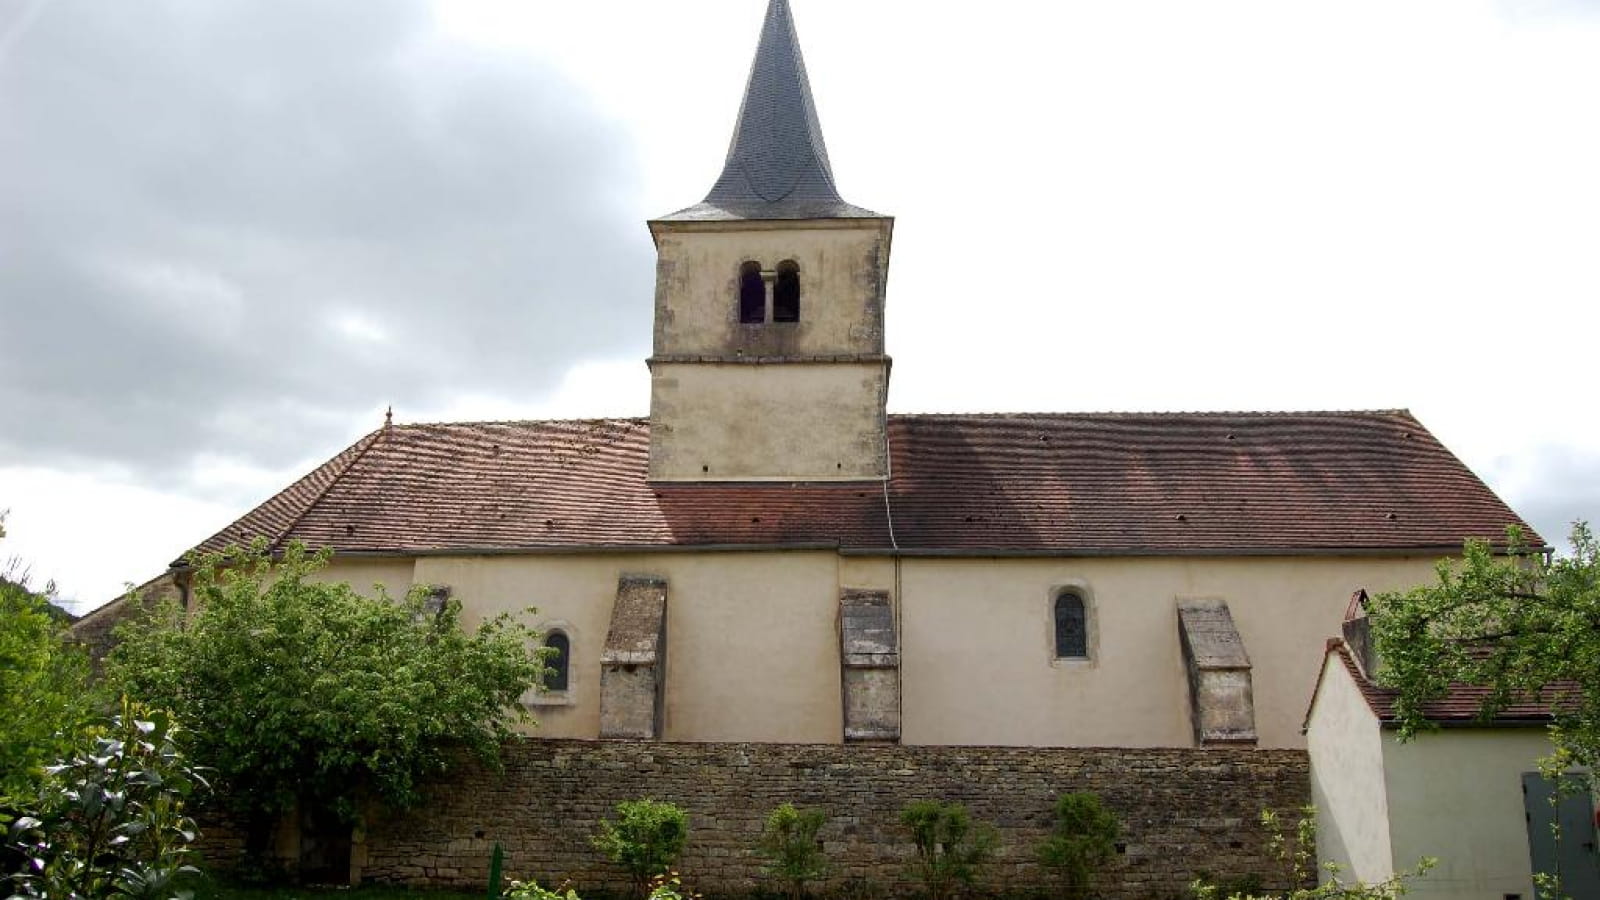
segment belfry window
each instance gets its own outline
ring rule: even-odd
[[[1086,608],[1082,596],[1072,591],[1063,591],[1055,597],[1054,611],[1055,657],[1066,659],[1083,659],[1088,657],[1088,638]]]
[[[545,656],[544,663],[547,669],[544,680],[545,691],[565,691],[569,688],[570,640],[564,632],[552,631],[545,637],[544,646],[553,651]]]
[[[800,281],[798,264],[791,260],[782,262],[777,266],[773,302],[773,321],[793,323],[800,320]]]
[[[739,308],[740,322],[744,324],[760,324],[766,320],[766,284],[761,271],[760,263],[751,261],[743,264],[740,269],[739,292]]]

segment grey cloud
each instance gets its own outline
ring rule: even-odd
[[[645,230],[624,211],[637,175],[624,134],[597,118],[574,87],[528,58],[441,43],[421,2],[150,0],[135,4],[61,0],[47,5],[0,61],[0,373],[0,462],[121,463],[155,483],[179,480],[196,454],[216,453],[267,466],[287,465],[349,430],[351,417],[387,400],[412,411],[437,407],[459,391],[533,399],[578,358],[644,353],[648,330],[651,253]]]
[[[1573,22],[1600,22],[1600,3],[1595,0],[1496,0],[1494,7],[1500,16],[1515,25],[1557,25]]]
[[[1530,459],[1519,461],[1519,467],[1525,466],[1534,476],[1525,480],[1528,485],[1519,496],[1508,497],[1514,507],[1550,545],[1566,551],[1572,523],[1583,521],[1600,530],[1600,454],[1555,446],[1540,448]]]

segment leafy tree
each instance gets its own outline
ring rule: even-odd
[[[78,745],[65,759],[50,767],[32,804],[11,826],[13,838],[24,859],[23,869],[15,874],[16,898],[168,900],[191,893],[178,887],[184,875],[198,872],[189,862],[196,833],[193,821],[184,813],[185,800],[197,785],[204,784],[185,762],[174,741],[178,729],[164,713],[149,714],[124,700],[119,714],[106,725],[83,734]]]
[[[775,877],[787,883],[792,900],[804,898],[806,883],[826,876],[829,867],[818,834],[827,819],[826,813],[819,809],[800,810],[789,803],[783,803],[773,810],[766,819],[757,849],[768,860],[767,871]]]
[[[623,866],[632,878],[639,896],[644,896],[653,879],[669,873],[686,844],[688,832],[688,817],[686,812],[675,804],[645,798],[616,804],[616,820],[602,819],[591,843],[609,859]]]
[[[263,849],[271,822],[300,803],[354,820],[369,799],[403,808],[419,800],[419,781],[446,770],[458,749],[470,748],[492,763],[514,723],[527,719],[517,700],[544,675],[530,630],[503,615],[468,633],[460,626],[461,607],[453,598],[430,610],[426,588],[414,588],[404,599],[392,600],[379,588],[375,600],[360,596],[347,584],[315,581],[329,556],[292,545],[277,564],[259,550],[234,550],[198,560],[191,613],[169,602],[119,630],[108,676],[132,696],[174,712],[192,728],[189,747],[195,761],[214,771],[220,793],[251,823],[253,849]]]
[[[1437,583],[1398,593],[1382,594],[1371,603],[1370,624],[1375,648],[1381,660],[1377,679],[1399,691],[1395,706],[1403,738],[1429,726],[1422,712],[1429,702],[1443,696],[1454,682],[1488,688],[1481,712],[1488,717],[1518,701],[1538,697],[1557,711],[1552,729],[1557,765],[1600,765],[1600,544],[1586,524],[1578,523],[1571,532],[1572,555],[1552,558],[1528,551],[1518,531],[1509,532],[1509,552],[1497,552],[1484,541],[1468,541],[1461,560],[1440,562]]]
[[[82,728],[90,722],[98,710],[97,696],[88,688],[90,670],[86,652],[68,641],[67,623],[49,601],[49,594],[31,591],[26,578],[13,563],[0,572],[0,798],[31,794],[45,765],[65,754]],[[0,536],[4,536],[3,519],[0,515]]]
[[[1058,797],[1055,807],[1055,822],[1051,834],[1039,847],[1040,863],[1057,871],[1063,882],[1064,896],[1073,900],[1087,896],[1094,874],[1110,860],[1115,852],[1120,826],[1114,813],[1104,808],[1097,795],[1090,793],[1068,793]]]
[[[926,800],[909,802],[902,810],[901,822],[911,833],[916,852],[912,867],[913,872],[923,883],[931,900],[947,900],[959,886],[972,884],[979,867],[991,857],[998,843],[996,830],[984,823],[973,823],[964,804]]]

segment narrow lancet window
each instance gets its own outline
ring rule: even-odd
[[[1087,658],[1087,646],[1086,612],[1083,599],[1075,593],[1063,592],[1056,597],[1054,610],[1055,626],[1055,654],[1057,658]]]
[[[739,314],[741,324],[760,324],[766,320],[766,289],[759,262],[750,261],[743,264],[740,270]]]
[[[792,261],[785,261],[777,266],[773,303],[773,322],[798,322],[800,317],[800,279],[798,265]]]
[[[544,663],[547,669],[543,685],[547,691],[564,691],[568,689],[569,683],[570,651],[570,640],[566,634],[558,631],[549,633],[544,642],[544,646],[554,651],[545,656]]]

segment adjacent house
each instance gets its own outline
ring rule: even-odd
[[[1351,601],[1343,638],[1328,640],[1305,726],[1311,766],[1313,801],[1318,810],[1318,857],[1341,866],[1343,877],[1372,883],[1415,866],[1423,856],[1437,858],[1439,864],[1412,888],[1420,896],[1486,900],[1533,900],[1537,895],[1533,872],[1559,874],[1563,891],[1575,900],[1600,897],[1600,855],[1596,854],[1595,799],[1572,778],[1563,790],[1539,773],[1539,760],[1552,752],[1548,729],[1561,686],[1552,686],[1544,699],[1512,704],[1489,720],[1480,717],[1486,689],[1459,685],[1425,710],[1437,730],[1404,743],[1398,739],[1393,693],[1374,684],[1375,658],[1367,642],[1363,591]]]

